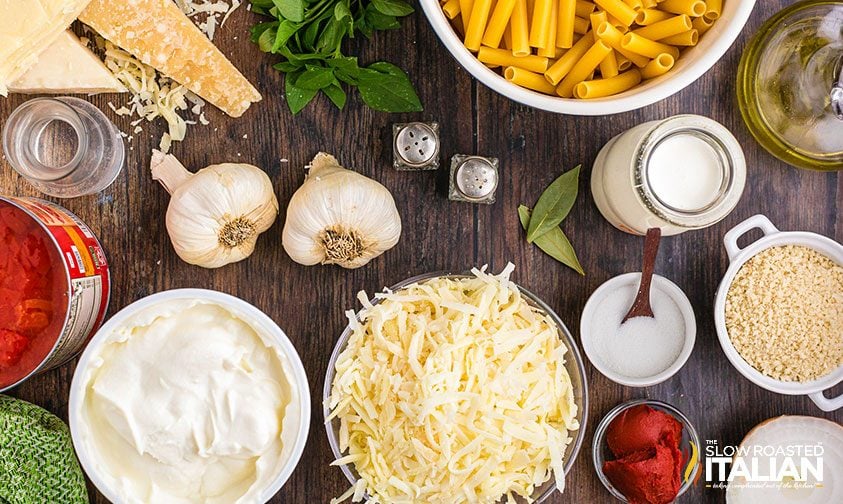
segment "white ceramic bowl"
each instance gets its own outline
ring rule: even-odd
[[[88,445],[80,440],[82,403],[84,399],[85,373],[99,349],[112,332],[140,312],[152,306],[177,300],[201,300],[219,304],[249,323],[259,333],[274,342],[281,354],[287,361],[286,369],[291,391],[296,394],[293,404],[298,408],[288,408],[287,414],[294,414],[289,424],[285,419],[284,428],[295,428],[295,441],[289,450],[284,450],[285,461],[279,465],[271,483],[259,493],[261,502],[267,502],[282,488],[299,462],[307,439],[311,412],[310,392],[306,374],[300,358],[292,343],[276,323],[256,307],[236,297],[216,291],[200,289],[177,289],[157,293],[141,299],[125,307],[105,323],[94,336],[81,356],[71,383],[69,402],[69,423],[74,447],[83,469],[100,492],[111,502],[120,502],[117,492],[106,484],[88,450]]]
[[[725,0],[721,17],[715,22],[712,28],[701,37],[698,45],[690,49],[678,59],[674,68],[665,75],[648,81],[626,92],[607,98],[587,100],[564,99],[535,92],[508,82],[503,77],[480,62],[463,44],[462,40],[445,16],[438,0],[419,0],[424,12],[435,32],[458,62],[471,74],[484,84],[500,94],[523,104],[548,111],[567,114],[593,116],[613,114],[641,108],[664,99],[680,91],[698,79],[716,63],[732,45],[744,27],[755,4],[755,0]]]
[[[695,344],[696,328],[695,316],[690,301],[681,289],[674,283],[666,278],[653,274],[651,289],[661,291],[670,297],[679,309],[682,314],[685,324],[684,344],[676,360],[669,366],[659,373],[646,377],[632,377],[621,374],[612,369],[604,360],[595,345],[592,328],[592,322],[598,314],[596,311],[605,298],[621,287],[632,287],[633,291],[637,291],[641,276],[641,272],[633,272],[613,277],[605,282],[593,292],[587,301],[582,314],[580,324],[580,336],[583,349],[590,362],[599,372],[611,380],[619,384],[632,387],[645,387],[654,385],[665,381],[677,373],[689,358]]]
[[[822,411],[832,411],[843,408],[843,395],[830,399],[824,396],[823,391],[843,382],[843,365],[819,379],[808,382],[788,382],[777,380],[765,375],[746,362],[736,349],[729,338],[725,322],[725,308],[727,293],[739,269],[751,258],[760,252],[771,247],[787,245],[799,245],[811,248],[827,256],[838,264],[843,265],[843,245],[821,235],[809,232],[780,232],[764,215],[755,215],[742,222],[725,234],[724,245],[730,260],[730,264],[718,289],[714,308],[715,324],[719,340],[725,354],[738,371],[751,381],[765,389],[782,394],[795,395],[807,395]],[[737,240],[752,229],[759,229],[764,233],[763,237],[742,248],[737,245]]]

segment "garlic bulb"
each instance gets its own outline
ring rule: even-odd
[[[215,268],[244,259],[252,253],[258,236],[272,225],[278,213],[279,206],[269,178],[262,170],[253,165],[229,163],[208,166],[194,174],[190,173],[176,158],[156,150],[153,154],[151,164],[152,177],[162,184],[172,197],[166,213],[166,225],[173,247],[180,258],[188,263],[208,268]]]
[[[389,191],[379,183],[360,174],[341,167],[333,156],[319,152],[308,167],[309,171],[303,184],[293,195],[288,207],[282,238],[283,248],[295,262],[305,265],[324,264],[336,264],[345,268],[359,268],[392,247],[398,242],[401,232],[401,221],[393,198]]]

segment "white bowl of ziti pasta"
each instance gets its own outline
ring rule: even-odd
[[[495,91],[518,102],[547,111],[576,115],[607,115],[641,108],[671,96],[691,84],[715,64],[731,46],[743,28],[755,4],[755,0],[419,0],[434,30],[458,62],[476,78]]]

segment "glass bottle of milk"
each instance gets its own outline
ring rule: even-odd
[[[746,174],[745,156],[738,142],[729,130],[714,120],[696,115],[678,115],[667,119],[643,123],[613,138],[601,150],[594,163],[591,181],[591,190],[598,208],[606,219],[620,230],[633,234],[644,235],[649,227],[661,227],[663,235],[674,235],[689,230],[707,227],[725,218],[736,206],[744,189]]]

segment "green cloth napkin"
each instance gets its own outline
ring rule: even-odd
[[[0,395],[0,504],[85,504],[89,502],[83,474],[76,459],[68,428],[63,421],[40,407],[8,396]]]

